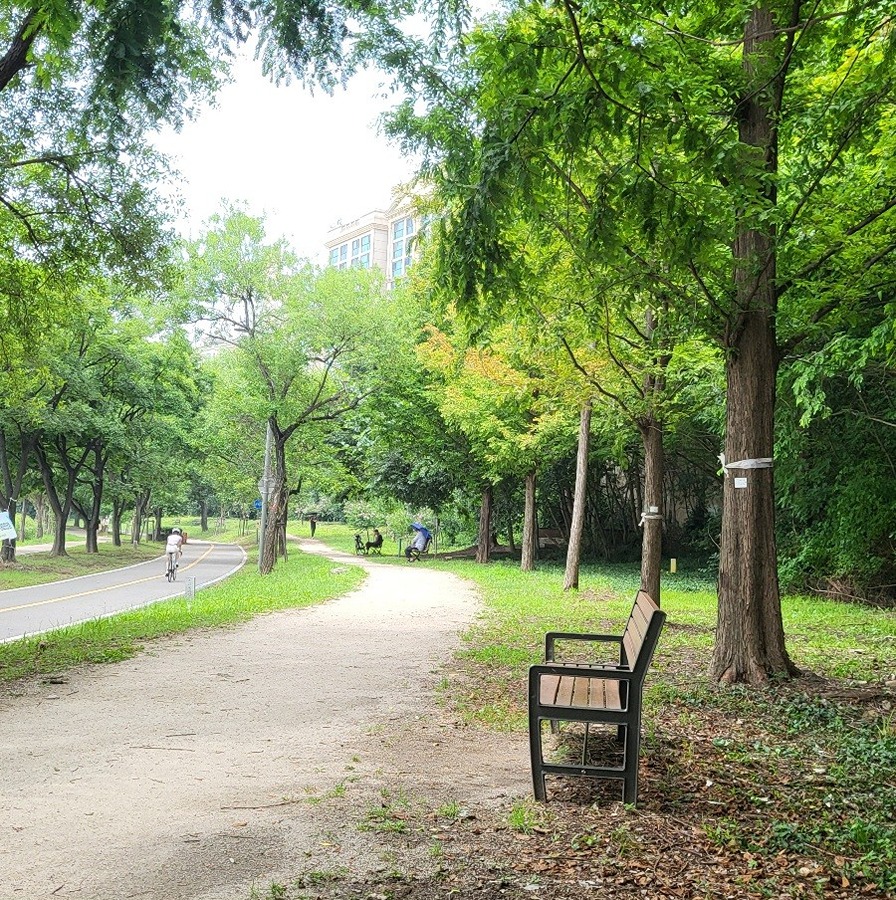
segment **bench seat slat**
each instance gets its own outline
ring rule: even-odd
[[[588,677],[545,675],[540,679],[540,705],[544,707],[583,708],[614,710],[622,710],[620,681],[614,679],[592,678]]]

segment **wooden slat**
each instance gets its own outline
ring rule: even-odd
[[[605,700],[605,704],[604,708],[609,709],[614,709],[618,710],[622,708],[620,696],[620,682],[615,680],[605,679],[604,682]]]
[[[551,675],[545,675],[540,678],[539,683],[540,688],[539,695],[539,702],[543,705],[552,705],[557,703],[557,696],[561,680],[561,676]]]
[[[556,701],[557,705],[563,705],[568,706],[572,705],[574,683],[574,679],[567,677],[561,677],[557,692]]]
[[[542,705],[549,706],[618,710],[622,709],[619,680],[614,679],[592,678],[585,676],[542,676],[541,683],[540,701]]]
[[[590,683],[593,679],[581,677],[576,677],[571,679],[574,683],[571,705],[578,707],[587,707],[591,704],[589,703]]]

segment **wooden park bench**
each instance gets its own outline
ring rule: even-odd
[[[563,531],[557,528],[539,528],[537,534],[538,545],[539,549],[556,548],[565,548],[567,545],[567,541]]]
[[[644,680],[666,616],[646,592],[639,591],[622,635],[549,632],[545,640],[545,662],[529,667],[529,727],[532,774],[536,800],[546,801],[545,774],[623,780],[623,802],[637,802],[642,698]],[[562,721],[585,723],[581,760],[574,762],[545,762],[542,724],[549,720],[554,731]],[[590,726],[595,723],[614,725],[621,756],[614,764],[596,765],[588,760]],[[618,662],[585,662],[580,655],[575,662],[559,662],[556,656],[557,642],[614,644],[618,646]]]

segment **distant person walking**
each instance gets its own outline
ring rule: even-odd
[[[311,537],[313,538],[315,534],[317,522],[316,517],[312,515],[309,517],[310,531]]]

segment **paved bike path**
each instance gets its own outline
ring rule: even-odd
[[[127,567],[46,584],[0,591],[0,643],[106,616],[166,599],[181,596],[194,584],[198,590],[226,577],[241,568],[246,558],[244,550],[236,545],[191,540],[184,548],[176,583],[166,581],[164,556]]]

